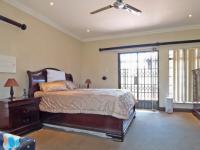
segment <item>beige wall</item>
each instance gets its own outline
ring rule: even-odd
[[[11,6],[5,3],[0,0],[0,14],[8,17],[23,23],[23,22],[27,24],[28,28],[25,32],[11,25],[1,22],[0,23],[0,54],[3,55],[15,56],[17,60],[17,74],[0,73],[0,98],[9,96],[9,89],[3,87],[4,84],[8,77],[12,77],[16,78],[20,85],[20,87],[16,89],[16,95],[18,96],[22,95],[23,88],[27,89],[28,85],[28,81],[26,71],[31,69],[32,71],[44,68],[45,67],[55,67],[64,70],[64,71],[72,73],[76,82],[79,82],[80,72],[80,56],[81,42],[53,28],[48,25],[43,23],[27,14],[26,14]]]
[[[133,37],[120,39],[106,40],[97,41],[84,43],[81,53],[81,57],[82,61],[81,66],[81,82],[84,83],[85,79],[89,77],[92,81],[92,86],[96,88],[118,88],[118,56],[116,52],[99,52],[99,48],[102,48],[116,46],[136,44],[141,44],[155,42],[170,41],[181,40],[200,39],[200,30],[187,30],[189,31],[184,31],[169,33],[156,34],[150,35]],[[160,106],[163,107],[165,98],[168,94],[168,49],[176,47],[187,46],[189,45],[174,45],[170,47],[166,46],[159,47],[159,70],[160,74],[159,78],[160,82],[159,84],[160,90]],[[108,78],[105,82],[100,78],[105,74]],[[187,107],[191,108],[191,105],[177,105],[177,107]]]

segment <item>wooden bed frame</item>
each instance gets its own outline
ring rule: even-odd
[[[42,123],[46,123],[54,125],[58,125],[63,126],[75,128],[88,130],[100,132],[105,133],[106,135],[119,140],[122,141],[124,140],[124,137],[128,129],[128,128],[135,117],[135,108],[134,106],[131,112],[130,110],[130,114],[129,119],[125,120],[116,118],[111,116],[98,115],[90,114],[76,114],[58,113],[40,112],[41,119]],[[47,81],[47,69],[56,70],[60,71],[59,70],[54,68],[47,68],[34,72],[28,71],[27,72],[29,79],[29,97],[34,97],[34,92],[39,91],[39,87],[38,83]],[[66,74],[66,80],[74,81],[73,80],[73,78],[71,74]]]

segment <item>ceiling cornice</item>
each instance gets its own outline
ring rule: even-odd
[[[41,14],[26,6],[21,3],[16,1],[17,0],[2,0],[5,2],[17,8],[34,17],[47,24],[66,34],[80,41],[82,41],[82,39],[77,36],[66,29],[57,23],[51,20],[47,17],[43,15],[41,15]]]
[[[165,33],[175,32],[182,31],[191,30],[200,29],[200,25],[190,25],[188,26],[183,26],[171,28],[166,28],[162,29],[152,30],[141,32],[137,32],[125,34],[116,35],[108,36],[104,36],[92,38],[83,39],[82,41],[85,42],[89,42],[103,40],[116,39],[125,38],[134,37],[148,35],[156,34]]]

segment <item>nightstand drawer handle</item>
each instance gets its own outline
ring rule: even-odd
[[[30,112],[26,109],[24,109],[23,112],[24,114]]]
[[[30,122],[31,119],[29,118],[27,118],[23,120],[23,123],[27,123]]]

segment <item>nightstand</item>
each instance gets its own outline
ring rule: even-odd
[[[42,125],[39,118],[39,108],[40,98],[21,98],[11,101],[8,99],[6,99],[0,100],[0,130],[14,134],[21,135],[31,131],[34,130],[40,129],[42,126]]]

